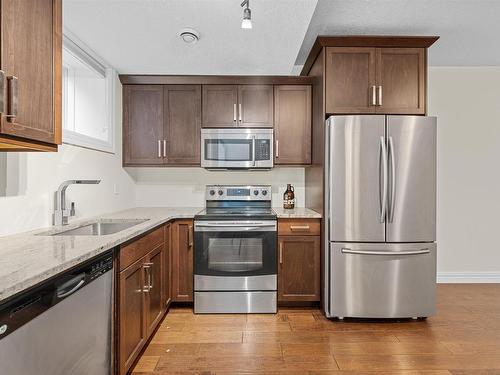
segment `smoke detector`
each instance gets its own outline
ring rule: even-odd
[[[199,32],[193,29],[189,28],[184,28],[186,29],[181,30],[180,34],[179,34],[183,41],[188,44],[192,44],[196,43],[199,39],[200,37]]]

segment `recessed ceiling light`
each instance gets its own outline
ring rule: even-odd
[[[249,7],[249,0],[245,0],[241,3],[241,7],[245,7],[246,6],[243,11],[243,17],[241,25],[242,30],[243,29],[252,29],[251,15],[251,11]]]
[[[197,42],[200,38],[200,36],[199,32],[193,29],[189,28],[185,28],[179,34],[183,41],[188,44],[193,44]]]

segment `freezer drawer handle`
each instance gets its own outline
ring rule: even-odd
[[[430,249],[426,248],[419,250],[403,251],[399,252],[383,251],[372,251],[354,250],[347,248],[342,248],[341,251],[343,254],[364,255],[386,255],[390,256],[411,255],[415,255],[426,254],[430,253]]]

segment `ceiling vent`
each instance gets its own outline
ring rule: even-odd
[[[179,34],[183,41],[188,44],[192,44],[196,43],[199,39],[200,37],[199,32],[195,30],[190,28],[187,28],[182,30]]]

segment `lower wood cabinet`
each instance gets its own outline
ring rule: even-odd
[[[193,244],[193,220],[177,220],[172,223],[171,228],[172,258],[172,300],[175,302],[193,302],[193,253],[194,249]]]
[[[320,300],[320,237],[313,230],[311,235],[303,235],[290,234],[282,235],[283,231],[279,231],[278,236],[279,265],[278,270],[278,302],[315,302]],[[307,220],[309,224],[301,225],[300,221],[296,224],[297,228],[310,226],[311,220]],[[285,226],[290,226],[290,222],[294,220],[288,220]],[[280,230],[284,227],[280,224]]]
[[[122,247],[119,260],[120,270],[117,276],[118,288],[117,297],[118,339],[117,348],[118,368],[119,374],[126,374],[137,358],[145,344],[154,331],[161,320],[165,311],[165,306],[163,302],[164,271],[164,249],[163,236],[158,244],[158,233],[163,233],[162,227]],[[137,259],[132,258],[133,254],[137,254]]]

